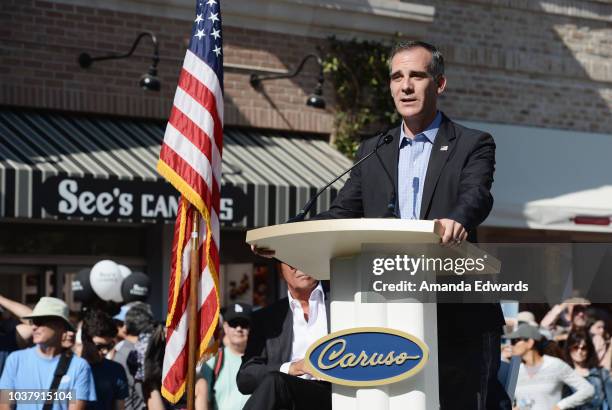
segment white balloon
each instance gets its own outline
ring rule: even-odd
[[[127,266],[123,265],[118,265],[119,269],[121,274],[124,279],[132,273],[132,272]]]
[[[121,285],[123,280],[123,276],[118,264],[110,260],[101,260],[92,267],[90,275],[90,280],[91,286],[94,291],[102,300],[120,302],[122,301],[121,290]]]

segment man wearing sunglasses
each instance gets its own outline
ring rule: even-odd
[[[87,313],[83,321],[82,331],[83,347],[83,353],[88,352],[87,359],[92,369],[98,401],[90,404],[89,409],[109,410],[113,409],[124,410],[124,401],[129,395],[127,377],[125,371],[119,363],[109,360],[105,356],[114,348],[114,340],[117,330],[112,318],[105,312],[98,310],[92,310]]]
[[[240,393],[236,385],[236,377],[242,361],[242,357],[245,352],[251,324],[251,318],[252,306],[242,303],[234,303],[221,310],[223,322],[223,346],[218,351],[216,356],[207,361],[202,367],[196,386],[196,410],[204,410],[210,408],[214,410],[221,409],[242,409],[249,397]]]
[[[85,360],[72,354],[70,350],[63,346],[70,332],[75,331],[69,320],[67,304],[60,299],[49,297],[42,297],[30,315],[22,318],[30,320],[33,341],[36,346],[14,352],[8,356],[0,381],[0,390],[4,396],[0,403],[0,409],[8,410],[10,406],[7,395],[18,390],[35,393],[41,398],[41,392],[57,391],[56,399],[51,402],[53,410],[65,409],[76,410],[85,409],[86,402],[96,400],[94,383],[90,366]],[[35,404],[26,404],[21,401],[15,403],[17,408],[42,409],[44,404],[44,400],[35,400]]]

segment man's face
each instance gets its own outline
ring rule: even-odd
[[[398,53],[391,59],[390,88],[397,112],[405,119],[427,119],[434,116],[437,109],[437,98],[444,90],[447,81],[443,76],[435,80],[428,72],[428,66],[432,58],[431,52],[418,46]]]
[[[576,327],[581,328],[587,325],[587,315],[586,308],[583,306],[575,306],[573,312],[573,326]]]
[[[102,359],[111,351],[114,346],[114,341],[112,337],[102,336],[92,336],[92,340],[95,346],[100,359]]]
[[[281,266],[281,272],[283,277],[287,284],[290,289],[301,290],[306,290],[313,289],[317,282],[317,280],[307,275],[301,271],[286,264],[282,263]]]
[[[34,344],[52,344],[56,342],[61,342],[64,334],[67,331],[66,326],[62,319],[51,317],[39,317],[31,319],[32,336]]]
[[[242,318],[237,318],[232,320],[224,322],[223,325],[224,331],[230,342],[235,345],[245,345],[247,341],[249,333],[250,326],[250,322],[246,319]]]

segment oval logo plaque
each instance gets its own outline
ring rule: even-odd
[[[332,333],[316,341],[306,352],[306,360],[314,376],[333,383],[347,386],[364,387],[376,386],[398,382],[414,375],[423,368],[428,359],[429,351],[425,343],[413,335],[393,329],[380,327],[361,327],[348,329]]]

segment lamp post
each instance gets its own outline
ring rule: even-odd
[[[83,68],[88,68],[96,61],[100,61],[116,59],[122,59],[130,57],[137,47],[141,39],[146,36],[150,37],[154,48],[152,58],[152,63],[147,72],[140,77],[139,82],[140,87],[146,90],[155,91],[160,91],[161,83],[157,75],[157,65],[159,62],[159,50],[157,38],[151,31],[144,31],[139,34],[132,45],[131,49],[126,54],[109,54],[109,55],[93,57],[89,54],[85,52],[81,53],[78,58],[79,65]]]

